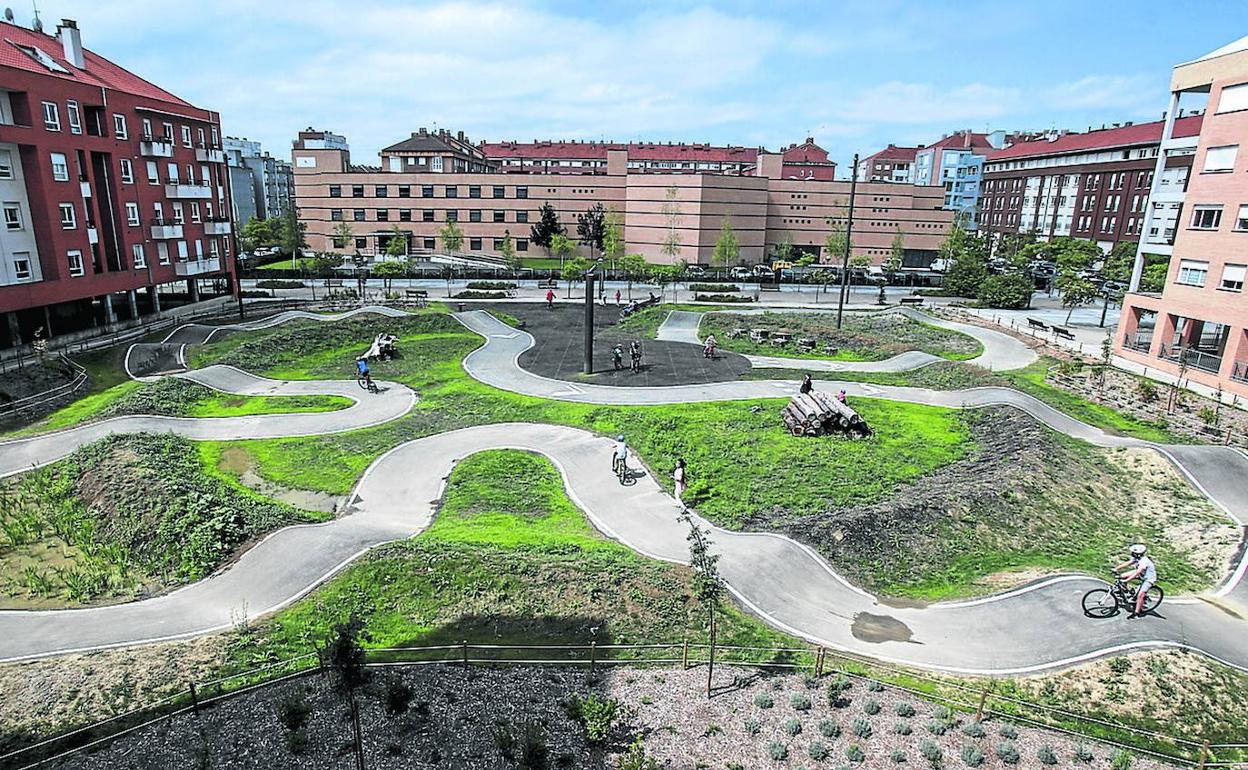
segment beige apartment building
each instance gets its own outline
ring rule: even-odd
[[[319,251],[357,251],[369,257],[382,254],[397,228],[408,241],[409,252],[441,251],[438,232],[455,220],[464,234],[463,254],[497,255],[506,234],[510,234],[520,255],[540,256],[541,250],[530,242],[530,231],[544,203],[551,203],[571,238],[576,236],[576,217],[598,203],[621,216],[627,253],[639,253],[655,263],[683,259],[691,264],[708,265],[724,219],[728,218],[739,240],[743,263],[759,263],[786,237],[799,250],[818,255],[823,262],[840,257],[822,254],[830,219],[845,220],[851,187],[848,181],[786,178],[784,154],[760,152],[751,175],[694,172],[648,173],[630,170],[629,149],[608,149],[605,166],[584,169],[582,173],[520,173],[489,169],[485,158],[460,134],[420,132],[382,151],[380,166],[353,165],[346,144],[335,135],[310,129],[300,133],[291,150],[300,220],[306,225],[309,248]],[[854,210],[853,252],[882,262],[899,232],[905,243],[905,267],[915,270],[928,269],[951,223],[954,212],[942,210],[943,194],[939,188],[881,183],[859,183]],[[351,226],[353,243],[334,243],[333,234],[342,221]],[[661,252],[672,228],[680,241],[679,253],[672,258]]]
[[[1150,195],[1153,204],[1178,204],[1180,211],[1164,291],[1158,295],[1138,292],[1145,252],[1158,252],[1157,246],[1142,243],[1136,259],[1130,289],[1125,298],[1115,349],[1124,357],[1176,375],[1183,367],[1186,379],[1248,398],[1248,301],[1244,296],[1245,274],[1248,269],[1248,148],[1239,152],[1248,137],[1248,41],[1248,36],[1192,62],[1174,68],[1170,100]],[[1174,128],[1182,97],[1195,93],[1208,95],[1204,118],[1197,135],[1183,136]],[[1194,152],[1186,190],[1162,185],[1168,155]],[[1155,207],[1148,208],[1148,218],[1153,218]]]

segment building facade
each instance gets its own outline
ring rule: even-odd
[[[232,270],[234,255],[227,176],[217,113],[195,107],[81,46],[81,34],[73,20],[63,20],[55,36],[0,22],[6,45],[0,46],[0,189],[4,218],[0,241],[0,348],[31,341],[36,330],[49,337],[160,310],[162,286],[170,301],[198,300],[201,278],[225,279]]]
[[[1194,61],[1175,67],[1172,78],[1170,106],[1158,140],[1162,151],[1155,159],[1150,193],[1155,204],[1178,207],[1179,219],[1162,221],[1162,228],[1173,221],[1174,237],[1167,249],[1171,256],[1164,289],[1159,295],[1138,292],[1147,244],[1142,242],[1136,256],[1129,293],[1125,296],[1115,344],[1116,352],[1127,358],[1213,388],[1248,398],[1248,304],[1244,292],[1248,261],[1248,149],[1240,147],[1248,136],[1248,41],[1246,37]],[[1195,132],[1181,127],[1179,115],[1185,95],[1207,95],[1207,109]],[[1189,173],[1183,186],[1162,183],[1173,155],[1184,156]],[[1146,212],[1144,228],[1152,231],[1163,209],[1151,206]]]
[[[550,203],[570,235],[575,236],[576,217],[598,202],[621,215],[627,253],[639,253],[655,263],[683,259],[692,264],[708,264],[724,218],[729,219],[740,241],[742,262],[760,263],[777,243],[790,242],[797,249],[831,259],[822,251],[831,219],[845,219],[850,182],[786,177],[801,157],[779,153],[760,153],[747,174],[633,171],[629,149],[608,149],[604,167],[585,174],[493,170],[474,173],[442,171],[394,172],[388,162],[379,167],[351,165],[349,150],[326,147],[316,132],[301,132],[292,151],[301,221],[305,222],[310,249],[321,251],[354,251],[373,256],[382,254],[397,228],[413,250],[438,251],[440,231],[453,220],[464,233],[464,254],[496,255],[509,233],[519,254],[538,256],[538,248],[530,243],[530,231],[544,203]],[[854,216],[853,251],[882,262],[898,232],[904,237],[908,266],[925,269],[932,261],[953,217],[941,208],[943,199],[940,189],[900,185],[864,184],[858,186]],[[665,255],[661,249],[673,230],[681,241],[677,255]],[[345,222],[351,230],[351,243],[334,242],[334,233]],[[816,153],[809,162],[823,162]]]
[[[913,166],[918,147],[900,147],[890,144],[885,149],[860,160],[856,174],[859,182],[880,182],[904,184],[914,184]]]
[[[980,229],[991,234],[1035,232],[1042,241],[1057,236],[1068,236],[1096,242],[1106,253],[1118,241],[1143,241],[1156,253],[1172,243],[1181,203],[1157,198],[1151,229],[1144,225],[1156,172],[1158,189],[1181,191],[1186,187],[1192,158],[1190,151],[1168,152],[1159,173],[1157,168],[1164,121],[1137,124],[1128,123],[1082,133],[1053,133],[1022,141],[990,154],[984,166]],[[1176,137],[1192,138],[1199,133],[1202,119],[1198,114],[1176,119],[1173,129]]]
[[[233,205],[234,221],[244,224],[254,218],[266,219],[284,216],[292,208],[294,192],[293,171],[289,162],[273,157],[263,150],[259,142],[237,137],[226,137],[222,143],[228,166]]]

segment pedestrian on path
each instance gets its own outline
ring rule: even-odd
[[[799,394],[810,394],[813,390],[813,382],[810,374],[804,374],[802,382],[799,389]]]
[[[617,288],[615,295],[615,300],[618,308],[622,303],[621,296],[621,291]]]
[[[675,494],[678,501],[680,501],[682,508],[684,508],[683,496],[687,489],[687,475],[685,462],[682,458],[677,460],[673,476],[675,487]]]
[[[548,309],[553,309],[553,301],[555,297],[554,290],[548,289],[546,296],[546,298]]]

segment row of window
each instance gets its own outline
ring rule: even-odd
[[[1176,279],[1176,283],[1200,288],[1205,286],[1207,282],[1209,269],[1209,263],[1205,261],[1188,259],[1181,259]],[[1224,291],[1243,292],[1245,276],[1248,271],[1248,265],[1240,264],[1224,264],[1220,282],[1217,288]]]
[[[20,281],[30,280],[32,276],[31,262],[29,252],[14,252],[13,257],[14,277]],[[82,250],[75,249],[66,251],[66,261],[69,277],[81,277],[87,274]],[[132,269],[143,269],[147,267],[146,251],[144,243],[134,243],[131,250]],[[170,265],[170,254],[168,244],[162,241],[156,244],[158,263],[162,265]],[[186,241],[177,241],[177,249],[179,261],[189,261],[189,249]],[[209,239],[208,244],[208,258],[217,258],[220,253],[220,248],[216,240]],[[203,241],[194,241],[196,260],[202,260],[204,256]]]
[[[390,210],[386,209],[374,209],[375,221],[383,222],[396,221],[391,219]],[[412,209],[399,209],[397,221],[406,222],[414,221]],[[461,221],[459,210],[451,209],[445,211],[444,221],[453,222]],[[514,211],[514,222],[524,224],[529,222],[529,211]],[[352,214],[352,221],[361,222],[367,221],[366,217],[367,209],[353,209]],[[492,222],[499,223],[507,222],[506,211],[502,210],[492,210]],[[483,212],[479,209],[469,210],[468,222],[483,222]],[[330,221],[345,221],[344,210],[340,209],[330,209]],[[422,210],[420,222],[435,222],[435,210]]]
[[[24,231],[26,227],[20,203],[15,201],[4,201],[0,206],[3,210],[3,222],[6,230],[12,232]],[[179,225],[185,223],[185,211],[183,202],[171,202],[172,218],[167,221],[164,216],[164,207],[162,202],[154,202],[155,215],[154,223]],[[77,207],[73,202],[58,204],[60,225],[65,230],[75,230],[78,225]],[[126,221],[129,226],[141,226],[141,217],[139,204],[135,202],[125,202]],[[190,201],[190,222],[201,223],[203,218],[199,201]],[[205,200],[204,205],[208,221],[213,219],[213,203]],[[95,227],[94,223],[88,217],[87,227]]]
[[[41,106],[45,130],[53,132],[62,132],[62,126],[59,103],[51,101],[43,101]],[[71,134],[79,135],[84,132],[83,109],[76,100],[68,100],[65,105],[68,127]],[[199,127],[193,131],[192,126],[180,125],[181,144],[188,148],[195,146],[193,139],[197,131],[199,146],[208,146],[208,135],[203,127]],[[125,140],[129,138],[127,119],[125,115],[113,112],[113,137]],[[155,137],[152,119],[146,117],[141,119],[142,138],[147,139]],[[163,141],[174,142],[174,123],[164,121],[163,126]],[[216,126],[210,126],[211,147],[219,146],[219,134]],[[103,135],[102,126],[88,122],[87,133],[94,135]],[[88,107],[87,111],[98,110],[102,113],[102,108]]]
[[[443,198],[459,198],[459,185],[443,185]],[[390,185],[373,185],[373,197],[380,198],[389,197]],[[412,198],[412,185],[397,185],[397,198]],[[351,185],[351,198],[364,198],[366,186],[362,184]],[[427,198],[435,198],[435,185],[422,185],[420,189],[420,197]],[[478,185],[469,185],[468,190],[468,198],[482,198],[482,187]],[[506,187],[501,185],[492,187],[492,198],[499,199],[506,198]],[[343,185],[329,185],[329,197],[343,197]],[[516,186],[514,197],[518,199],[528,199],[528,186]]]
[[[468,239],[468,247],[470,251],[482,251],[484,239],[477,237]],[[515,250],[519,252],[527,252],[529,248],[529,238],[519,238],[514,241]],[[368,248],[368,237],[353,237],[354,248],[362,250]],[[347,249],[347,244],[345,239],[336,236],[331,239],[335,249]],[[436,238],[424,238],[422,242],[424,248],[430,250],[436,249]],[[502,250],[504,238],[492,238],[492,244],[493,250],[498,251]]]
[[[197,180],[196,173],[197,165],[189,163],[185,165],[185,178],[181,177],[178,163],[171,162],[167,164],[165,183],[207,186],[212,186],[210,166],[204,163],[198,166],[199,175]],[[53,181],[66,182],[71,181],[71,175],[68,157],[65,153],[51,152],[49,156]],[[7,150],[0,150],[0,180],[13,180],[15,173],[11,152]],[[133,164],[129,158],[120,158],[119,163],[119,178],[123,184],[132,184],[135,180]],[[146,163],[147,181],[153,185],[161,184],[157,162],[149,161]]]
[[[1221,224],[1223,206],[1218,204],[1201,204],[1194,206],[1190,225],[1191,229],[1208,230],[1218,230]],[[1240,204],[1233,229],[1237,231],[1248,231],[1248,204]]]

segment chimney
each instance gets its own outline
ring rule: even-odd
[[[457,132],[457,139],[462,142],[465,140],[465,136],[463,131],[461,130]]]
[[[79,69],[85,69],[85,64],[81,39],[81,34],[75,20],[69,19],[63,19],[57,29],[57,36],[62,44],[65,59],[73,66]]]

